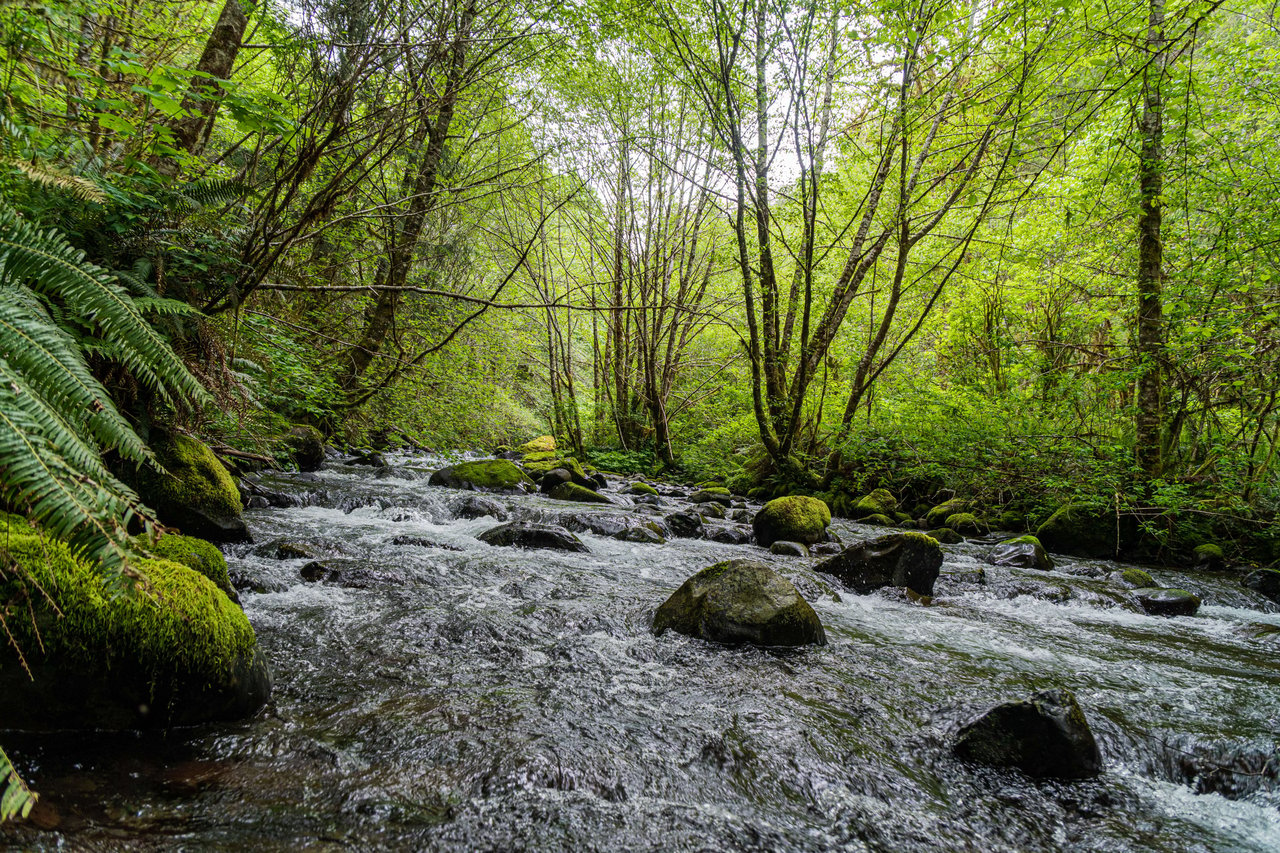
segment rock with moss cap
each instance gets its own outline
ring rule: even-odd
[[[298,425],[291,429],[283,441],[291,458],[301,472],[311,472],[321,469],[325,459],[323,436],[318,429],[309,425]]]
[[[9,618],[6,622],[35,678],[29,678],[8,644],[0,653],[0,720],[17,728],[87,728],[116,729],[187,724],[244,717],[259,709],[270,695],[270,675],[244,613],[211,581],[198,572],[170,560],[135,559],[132,566],[145,580],[145,585],[131,584],[115,595],[105,587],[99,575],[64,544],[44,537],[29,528],[10,527],[0,546],[13,567],[0,582],[0,599],[29,601],[35,618]]]
[[[1222,571],[1225,567],[1225,557],[1221,547],[1212,543],[1205,543],[1196,547],[1193,552],[1195,560],[1195,569],[1209,571]]]
[[[513,493],[526,491],[533,487],[533,483],[518,466],[507,460],[483,460],[465,462],[439,469],[430,476],[429,485],[481,491]]]
[[[886,535],[850,546],[837,555],[817,565],[814,570],[835,576],[855,591],[864,594],[883,587],[891,586],[909,589],[922,596],[931,596],[942,564],[942,549],[937,541],[921,533],[905,532]]]
[[[964,537],[955,531],[949,528],[945,527],[927,531],[926,535],[936,540],[940,543],[949,545],[960,544],[964,542]]]
[[[831,520],[831,513],[825,502],[817,498],[800,495],[793,495],[770,500],[756,515],[751,525],[758,544],[767,547],[780,540],[799,542],[808,545],[823,541],[826,537],[826,529]]]
[[[711,503],[717,503],[726,506],[731,505],[733,500],[732,496],[728,489],[716,486],[711,486],[694,492],[689,498],[691,502],[700,504]]]
[[[1178,589],[1166,588],[1142,587],[1133,590],[1131,595],[1147,614],[1162,616],[1190,616],[1197,612],[1201,604],[1200,598],[1189,591]]]
[[[630,483],[625,491],[630,494],[635,495],[658,496],[658,490],[648,483],[638,481]]]
[[[1053,552],[1095,558],[1111,558],[1115,556],[1117,535],[1116,530],[1116,521],[1112,513],[1087,508],[1067,503],[1051,514],[1036,530],[1035,534],[1045,548]]]
[[[179,432],[154,430],[150,440],[163,473],[146,468],[127,476],[135,485],[144,502],[155,510],[160,521],[185,533],[215,542],[250,542],[250,535],[242,516],[243,510],[240,495],[229,472],[206,445],[191,436]]]
[[[945,526],[963,535],[976,535],[986,532],[986,526],[972,513],[965,512],[953,514],[947,518]]]
[[[796,646],[826,643],[825,632],[818,616],[790,582],[759,561],[744,559],[719,563],[701,571],[689,579],[657,609],[652,625],[653,634],[659,635],[669,630],[723,644],[752,644],[762,646]]]
[[[1109,579],[1118,584],[1132,590],[1147,587],[1155,587],[1156,585],[1151,575],[1142,569],[1131,567],[1109,574]]]
[[[230,581],[225,557],[217,547],[208,541],[194,537],[175,534],[164,534],[153,543],[145,544],[145,549],[156,557],[176,562],[200,573],[210,580],[234,601],[238,603],[239,599]]]
[[[952,498],[933,507],[926,512],[923,519],[926,527],[931,528],[944,527],[947,519],[954,514],[968,511],[968,501],[960,498]]]
[[[1025,535],[1003,541],[995,545],[987,557],[987,561],[993,565],[1049,571],[1053,569],[1054,563],[1037,538],[1029,535]]]
[[[1087,720],[1074,695],[1064,688],[1039,692],[1025,700],[997,705],[987,710],[959,730],[954,750],[961,759],[989,765],[1018,768],[1031,777],[1077,779],[1095,776],[1102,770],[1101,753]]]
[[[564,482],[552,488],[548,494],[551,498],[556,500],[608,504],[612,503],[609,498],[591,489],[569,482]]]
[[[556,450],[557,446],[555,438],[549,435],[544,435],[535,438],[521,445],[518,450],[524,454],[543,452],[552,452]]]
[[[895,519],[882,514],[875,514],[861,518],[860,522],[864,524],[879,526],[884,526],[888,527],[895,526]]]
[[[896,510],[898,505],[897,499],[887,489],[877,488],[868,494],[860,497],[852,506],[849,511],[850,518],[861,519],[877,515],[891,517]]]

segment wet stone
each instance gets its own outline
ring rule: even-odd
[[[802,543],[780,540],[771,544],[769,548],[770,553],[782,556],[805,557],[809,557],[809,549]]]
[[[459,518],[472,519],[489,516],[499,521],[504,521],[508,520],[508,514],[504,507],[496,501],[480,496],[469,496],[462,501],[456,512]]]
[[[571,532],[560,526],[525,522],[511,522],[483,532],[477,537],[481,542],[500,547],[515,547],[529,549],[546,549],[573,552],[589,552],[587,546]]]
[[[751,530],[745,527],[728,525],[719,525],[711,527],[704,528],[704,537],[709,541],[732,545],[745,545],[750,544],[753,538]]]
[[[1132,595],[1147,614],[1162,616],[1184,616],[1194,615],[1200,607],[1201,601],[1199,597],[1185,590],[1146,587],[1133,590]]]
[[[703,527],[703,519],[699,514],[690,512],[678,512],[667,515],[664,519],[665,526],[670,530],[673,536],[680,538],[697,538],[701,536]]]
[[[960,729],[953,749],[960,758],[978,763],[1017,768],[1031,776],[1075,779],[1096,776],[1102,769],[1101,754],[1089,724],[1074,695],[1064,688],[1039,692],[1025,700],[997,705],[989,709]]]

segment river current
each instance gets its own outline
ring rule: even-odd
[[[475,538],[498,520],[456,517],[468,493],[427,485],[438,457],[394,456],[387,470],[333,464],[317,474],[271,474],[262,484],[302,505],[249,510],[245,515],[256,542],[228,550],[232,573],[254,580],[241,599],[275,674],[273,701],[253,720],[159,733],[5,735],[4,746],[52,808],[45,828],[0,829],[0,844],[24,849],[421,850],[1277,851],[1280,847],[1280,616],[1276,606],[1239,586],[1238,574],[1204,575],[1148,567],[1158,583],[1200,593],[1205,604],[1195,617],[1160,618],[1140,613],[1106,576],[1117,565],[1062,557],[1050,573],[983,565],[989,544],[950,545],[932,603],[911,602],[898,589],[857,596],[811,568],[818,559],[773,556],[760,547],[676,538],[650,545],[579,532],[590,554],[491,547]],[[654,609],[689,576],[713,562],[742,555],[763,559],[796,584],[825,624],[829,645],[784,653],[718,646],[672,633],[656,638],[648,630]],[[1032,781],[1017,771],[966,765],[949,752],[956,728],[987,707],[1051,687],[1074,690],[1098,738],[1106,769],[1084,782]],[[632,523],[690,507],[674,490],[655,508],[610,490],[614,507],[569,504],[534,495],[491,495],[513,519],[557,522],[567,516],[613,516]],[[846,544],[886,531],[838,520],[832,526]],[[298,573],[318,554],[338,580],[307,582]],[[285,542],[305,544],[312,555],[278,559]]]

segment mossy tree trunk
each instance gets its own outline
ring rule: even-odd
[[[1162,199],[1164,170],[1162,80],[1165,70],[1164,0],[1150,0],[1148,29],[1146,41],[1147,65],[1143,77],[1143,109],[1139,125],[1141,144],[1139,167],[1140,205],[1138,220],[1139,243],[1138,247],[1136,349],[1138,368],[1136,393],[1135,442],[1137,464],[1148,479],[1159,478],[1163,468],[1161,431],[1163,406],[1162,364],[1164,345],[1162,284]]]

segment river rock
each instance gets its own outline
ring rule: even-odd
[[[538,480],[538,487],[540,492],[549,494],[556,487],[564,484],[573,482],[573,477],[572,472],[564,468],[555,468],[542,475]]]
[[[862,594],[887,586],[907,588],[921,596],[931,596],[943,559],[942,550],[937,541],[921,533],[905,532],[886,535],[850,546],[837,555],[817,565],[814,570],[836,576],[849,587]]]
[[[947,519],[954,514],[968,511],[968,501],[960,498],[952,498],[931,508],[924,515],[923,520],[925,528],[943,528]]]
[[[6,619],[8,635],[0,647],[0,720],[5,727],[31,729],[76,728],[115,730],[236,719],[250,715],[265,703],[271,691],[270,674],[246,615],[213,582],[199,572],[171,560],[135,558],[131,566],[148,581],[150,595],[131,588],[108,590],[97,571],[63,544],[24,525],[0,523],[6,557],[19,571],[0,576],[0,601],[26,600],[23,613]],[[20,648],[34,680],[18,662],[12,644]],[[29,596],[27,583],[37,584],[42,593]]]
[[[494,546],[557,550],[573,552],[589,552],[588,548],[577,536],[560,526],[518,521],[497,526],[480,534],[476,539]]]
[[[831,520],[830,510],[824,501],[810,496],[794,495],[774,499],[768,502],[754,518],[752,526],[758,544],[767,547],[780,540],[800,542],[807,545],[823,541],[826,537],[826,529]]]
[[[729,506],[732,502],[732,496],[728,489],[721,487],[710,487],[696,491],[690,495],[689,500],[694,503],[700,504],[709,503],[717,503],[723,506]]]
[[[1102,769],[1101,754],[1088,722],[1074,695],[1066,689],[1054,689],[1038,693],[1026,700],[994,706],[960,729],[954,750],[961,759],[997,766],[1017,767],[1030,776],[1075,779],[1096,776]]]
[[[1036,537],[1025,535],[1006,540],[995,545],[987,557],[987,561],[993,565],[1048,571],[1053,569],[1054,563]]]
[[[617,537],[625,541],[644,544],[665,544],[666,540],[661,534],[650,528],[642,526],[635,526],[627,529],[621,536]]]
[[[850,509],[850,517],[854,519],[864,519],[875,516],[887,517],[892,525],[892,517],[898,506],[897,500],[887,489],[877,488],[868,494],[860,497]]]
[[[1200,598],[1187,590],[1162,588],[1144,587],[1132,590],[1132,595],[1147,614],[1162,616],[1190,616],[1197,612],[1201,604]]]
[[[987,532],[986,526],[973,513],[964,512],[951,515],[947,519],[944,526],[964,536],[977,535]]]
[[[733,525],[718,525],[705,528],[704,538],[710,541],[732,545],[747,545],[751,543],[753,535],[749,528]]]
[[[698,512],[706,519],[724,520],[727,516],[724,505],[717,503],[703,503],[699,505]]]
[[[686,581],[656,612],[652,626],[653,633],[659,635],[669,629],[691,636],[726,644],[747,643],[764,646],[797,646],[809,644],[826,644],[825,632],[818,616],[790,582],[759,561],[743,559],[719,563],[703,570]]]
[[[457,546],[445,543],[426,537],[407,535],[398,535],[391,540],[391,544],[399,546],[409,546],[445,550],[459,552],[464,550]]]
[[[380,468],[388,467],[388,464],[383,454],[377,451],[370,450],[370,451],[359,453],[347,460],[347,464]]]
[[[1036,529],[1035,534],[1046,549],[1054,552],[1086,557],[1109,559],[1115,556],[1117,536],[1116,519],[1112,513],[1076,506],[1068,503],[1058,509]]]
[[[199,538],[174,534],[164,534],[154,541],[145,545],[147,551],[156,557],[178,563],[196,571],[211,581],[235,603],[240,605],[240,600],[236,591],[230,580],[226,560],[221,551],[211,543]]]
[[[543,435],[530,440],[523,444],[518,448],[521,453],[528,454],[542,452],[554,452],[557,448],[557,444],[555,438],[549,435]]]
[[[808,557],[810,552],[807,547],[801,543],[779,540],[771,544],[769,548],[771,554],[783,556]]]
[[[839,554],[843,549],[843,545],[837,542],[822,542],[807,547],[811,556],[833,556]]]
[[[508,514],[502,505],[490,499],[476,495],[466,497],[458,506],[456,513],[457,517],[467,519],[474,519],[487,516],[492,517],[499,521],[504,521],[508,520]]]
[[[159,518],[165,525],[178,528],[184,533],[214,542],[246,542],[252,539],[242,516],[243,508],[240,494],[229,472],[206,445],[190,436],[178,432],[154,430],[150,439],[157,461],[166,473],[160,473],[145,467],[129,477],[145,503],[155,509]]]
[[[654,487],[644,482],[637,481],[629,484],[626,489],[626,493],[634,495],[642,495],[657,496],[658,492]]]
[[[1247,573],[1241,581],[1244,586],[1275,602],[1280,604],[1280,572],[1274,569],[1264,568]]]
[[[549,496],[555,500],[570,501],[585,503],[595,503],[612,504],[609,498],[597,492],[571,482],[566,482],[557,486],[550,491]]]
[[[1144,570],[1133,567],[1129,567],[1122,570],[1113,572],[1108,575],[1108,579],[1121,586],[1131,590],[1146,587],[1154,587],[1155,583],[1150,574]]]
[[[521,469],[508,460],[482,460],[461,463],[440,469],[433,473],[429,480],[429,485],[472,490],[516,493],[526,491],[534,485]]]
[[[663,520],[665,525],[672,535],[679,538],[699,538],[703,533],[703,519],[699,514],[691,512],[678,512],[667,515]]]
[[[947,527],[943,527],[927,531],[926,535],[930,536],[942,544],[950,544],[948,545],[960,544],[964,542],[964,537],[955,531]]]
[[[320,469],[325,459],[325,454],[322,434],[314,427],[307,425],[298,425],[289,431],[284,442],[292,459],[300,471],[307,472],[315,471]]]
[[[1221,547],[1212,543],[1205,543],[1196,547],[1193,552],[1195,568],[1202,571],[1219,571],[1225,569],[1225,557]]]
[[[620,515],[585,513],[569,513],[561,514],[558,519],[560,525],[574,533],[588,532],[601,536],[621,539],[631,525],[629,519]]]

